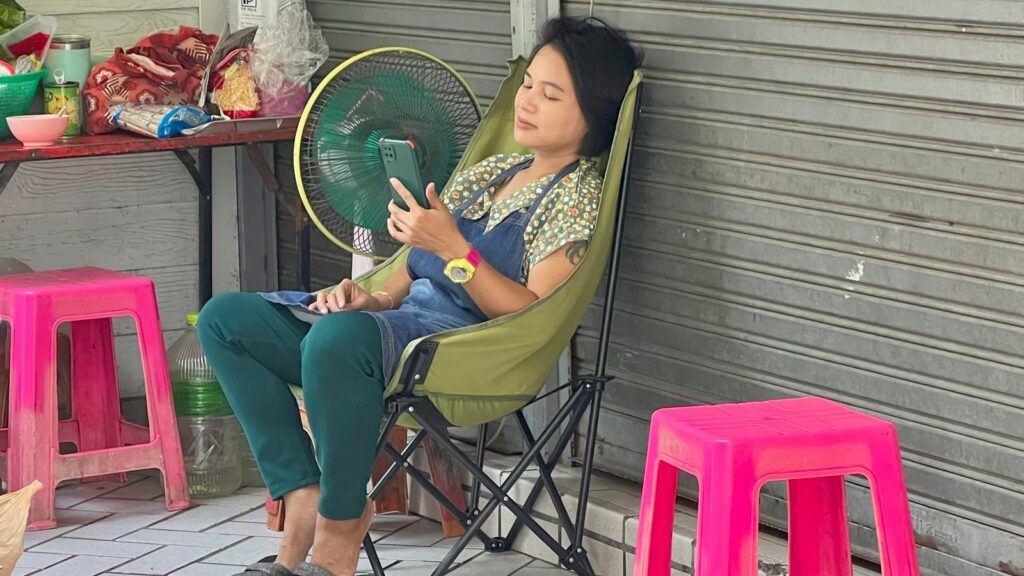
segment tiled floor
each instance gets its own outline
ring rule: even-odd
[[[194,502],[193,509],[169,514],[163,507],[162,490],[157,477],[130,474],[127,486],[101,482],[67,485],[57,490],[58,529],[26,534],[26,551],[14,569],[14,576],[172,575],[177,576],[229,576],[240,572],[242,567],[276,551],[280,535],[264,528],[263,490],[247,487],[230,497]],[[381,515],[373,523],[372,534],[388,576],[429,576],[454,542],[444,539],[439,524],[413,516]],[[486,554],[477,542],[459,558],[461,563],[473,559],[453,572],[459,576],[556,576],[569,573],[520,553]],[[360,570],[370,570],[365,560]]]

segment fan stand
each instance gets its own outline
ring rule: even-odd
[[[352,253],[351,262],[351,278],[356,279],[370,271],[376,266],[378,262],[372,258],[364,255]],[[357,227],[355,232],[357,237],[365,230]]]

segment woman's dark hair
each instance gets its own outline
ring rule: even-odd
[[[613,138],[620,106],[633,77],[634,70],[642,64],[643,52],[630,42],[624,33],[596,18],[559,17],[548,21],[545,25],[540,40],[530,57],[531,62],[541,48],[550,45],[559,51],[568,64],[578,101],[588,128],[578,153],[582,156],[591,157],[600,155],[610,147]]]

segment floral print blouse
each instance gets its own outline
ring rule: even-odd
[[[603,181],[594,161],[582,159],[579,168],[552,188],[525,229],[524,236],[526,255],[521,281],[525,282],[530,269],[539,262],[569,243],[589,239],[596,227]],[[491,157],[459,173],[446,188],[442,196],[444,202],[453,212],[501,172],[531,157],[523,154],[499,154]],[[554,175],[550,175],[528,184],[496,204],[492,202],[493,189],[489,190],[473,205],[467,208],[464,217],[475,220],[487,217],[486,231],[490,230],[511,214],[519,210],[529,208]]]

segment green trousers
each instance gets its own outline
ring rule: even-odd
[[[295,318],[286,308],[271,304],[255,293],[228,293],[215,296],[203,308],[196,328],[205,354],[249,440],[261,474],[273,498],[278,499],[293,490],[313,484],[321,485],[320,515],[333,520],[357,519],[365,508],[366,490],[375,458],[375,449],[383,415],[384,378],[380,330],[372,316],[359,312],[330,313],[312,326]],[[299,384],[303,388],[305,406],[316,449],[301,426],[299,411],[288,384]]]

